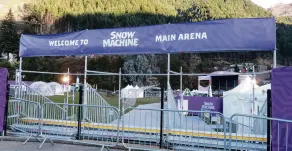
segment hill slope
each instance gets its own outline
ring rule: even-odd
[[[269,9],[267,9],[271,12],[272,12],[273,15],[278,17],[279,16],[292,16],[292,3],[290,4],[278,4]]]
[[[4,19],[4,18],[8,12],[10,8],[11,8],[13,12],[16,19],[16,20],[20,20],[21,18],[21,13],[19,9],[19,8],[23,8],[24,4],[28,3],[32,0],[2,0],[4,1],[0,1],[0,21]]]

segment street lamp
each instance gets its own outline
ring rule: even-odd
[[[69,76],[64,76],[62,80],[63,80],[63,83],[69,84],[70,78]]]

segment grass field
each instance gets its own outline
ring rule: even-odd
[[[135,106],[146,104],[156,103],[160,102],[160,99],[158,98],[140,98],[136,100],[136,102]],[[106,94],[102,93],[99,94],[109,103],[109,104],[113,106],[118,107],[118,95],[112,96],[106,96]],[[50,99],[55,102],[60,103],[64,103],[64,101],[66,98],[66,94],[62,96],[55,96],[47,97]],[[75,100],[74,103],[77,104],[79,103],[79,94],[77,91],[74,95]],[[72,104],[73,102],[73,101],[72,97],[70,97],[69,100],[69,104]],[[71,92],[69,95],[72,96],[72,94]]]

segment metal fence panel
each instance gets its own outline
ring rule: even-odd
[[[41,136],[41,106],[39,103],[31,101],[17,99],[13,99],[9,101],[8,112],[8,124],[12,134],[18,135],[20,133],[23,135],[28,135],[28,137],[24,143],[22,144],[24,144],[28,141],[33,137],[37,139],[37,140],[41,142],[40,138],[41,139],[44,139],[40,147],[42,146],[46,139]],[[30,119],[32,119],[36,122],[29,122]]]
[[[129,149],[150,150],[205,150],[203,149],[221,150],[227,148],[226,135],[226,130],[225,119],[221,113],[212,112],[204,111],[184,111],[172,110],[133,108],[129,108],[130,112],[122,116],[122,141],[124,146]],[[162,148],[160,148],[160,134],[161,126],[160,128],[161,116],[162,111],[164,116],[163,115],[162,140]],[[200,116],[193,116],[204,113],[208,113],[211,119],[209,123]],[[180,118],[176,118],[178,114],[185,116],[184,119]],[[192,113],[197,113],[195,114],[184,114],[187,112]],[[170,115],[171,118],[169,123],[169,118],[165,118]],[[170,126],[166,127],[167,124],[171,124]]]
[[[242,123],[240,124],[233,124],[229,129],[229,149],[240,148],[250,150],[267,150],[267,144],[268,144],[266,127],[262,127],[268,125],[266,124],[270,124],[271,129],[270,131],[274,130],[272,136],[278,135],[276,137],[281,139],[277,140],[272,139],[273,143],[270,147],[270,151],[273,145],[273,150],[292,150],[289,144],[292,140],[292,136],[289,136],[289,128],[292,124],[292,120],[286,120],[274,118],[270,118],[262,116],[254,116],[248,115],[236,114],[231,117],[231,121],[237,123]]]
[[[57,104],[65,109],[56,108],[55,104],[47,103],[43,105],[42,127],[42,135],[53,140],[66,140],[80,143],[87,144],[97,145],[105,147],[111,147],[116,146],[119,141],[118,135],[119,131],[119,119],[116,124],[111,124],[106,117],[109,113],[107,112],[111,112],[111,114],[118,117],[119,113],[115,107],[105,106],[88,105],[64,104]],[[79,117],[83,120],[81,122],[80,141],[78,135],[78,114],[83,112],[84,109],[88,111],[99,111],[98,114],[95,112],[91,113],[92,115],[91,120],[89,121],[82,117]],[[74,106],[75,110],[71,110]]]

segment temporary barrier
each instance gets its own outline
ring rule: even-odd
[[[92,88],[90,85],[86,84],[87,85],[86,88],[87,90],[83,92],[86,93],[87,100],[87,104],[90,105],[95,105],[105,107],[109,107],[107,108],[90,108],[84,109],[85,111],[85,118],[94,123],[98,123],[100,122],[105,123],[109,123],[119,118],[117,114],[113,113],[111,106],[107,102],[99,93],[97,93],[96,89]]]
[[[61,108],[61,107],[56,104],[56,103],[52,101],[48,98],[39,93],[35,90],[31,88],[26,84],[24,83],[22,83],[18,85],[11,86],[11,88],[14,92],[14,96],[13,97],[19,100],[27,100],[35,102],[40,104],[41,105],[45,103],[49,102],[53,104],[55,104],[56,107]]]
[[[273,135],[279,139],[276,140],[278,145],[277,147],[273,146],[273,150],[290,150],[288,149],[289,145],[288,142],[291,142],[292,138],[291,136],[289,136],[288,130],[292,123],[292,120],[286,120],[274,118],[270,118],[262,116],[254,116],[248,115],[236,114],[231,117],[231,121],[237,122],[244,123],[244,125],[237,125],[234,127],[230,127],[229,132],[230,137],[229,138],[229,150],[240,147],[245,150],[271,150],[271,145],[269,149],[268,147],[267,149],[268,142],[269,143],[267,139],[267,124],[274,125],[274,127],[270,126],[271,129],[276,129],[278,133],[273,133]],[[237,131],[232,131],[231,129],[235,129]],[[233,135],[232,137],[230,136]]]
[[[57,104],[62,107],[67,109],[66,111],[56,107],[53,103],[45,103],[42,109],[43,113],[42,118],[42,135],[53,140],[69,140],[75,142],[87,144],[91,144],[100,146],[105,147],[111,147],[115,146],[119,141],[118,135],[119,131],[119,119],[116,124],[110,124],[107,118],[108,112],[117,117],[119,117],[119,113],[116,107],[87,105]],[[79,116],[83,109],[85,109],[89,112],[94,111],[99,111],[97,112],[92,112],[91,117],[92,121],[82,120],[79,119],[85,119]],[[73,109],[70,109],[74,107],[76,112],[72,113]],[[34,122],[33,119],[26,122]]]
[[[47,139],[42,136],[41,133],[41,106],[39,103],[30,101],[17,99],[14,99],[9,101],[8,116],[8,126],[9,124],[11,131],[12,129],[12,134],[17,134],[21,133],[21,135],[27,134],[28,136],[27,140],[22,144],[24,144],[28,141],[33,137],[34,137],[39,141],[41,142],[40,139],[44,139],[42,143],[43,144]],[[28,119],[33,119],[36,121],[34,122],[27,122]],[[53,144],[52,140],[51,143]]]
[[[123,133],[122,140],[124,146],[129,149],[150,150],[159,150],[168,149],[183,150],[210,149],[223,149],[227,147],[226,140],[226,127],[225,120],[222,114],[214,112],[202,111],[190,111],[192,112],[205,113],[209,113],[211,118],[212,118],[212,122],[207,123],[202,119],[198,116],[185,116],[184,120],[174,115],[181,115],[186,111],[154,109],[132,108],[128,108],[132,112],[125,114],[122,118],[122,135]],[[161,125],[161,121],[163,121],[162,127]],[[160,148],[160,144],[162,144],[162,148]],[[163,139],[159,138],[162,137]]]
[[[24,144],[33,137],[42,142],[41,147],[45,141],[49,140],[53,144],[52,140],[64,140],[79,143],[95,145],[104,147],[115,147],[120,141],[127,149],[152,150],[243,150],[267,150],[267,132],[265,126],[269,123],[277,126],[272,129],[277,129],[278,134],[272,134],[282,139],[272,141],[278,141],[278,150],[287,150],[292,137],[288,135],[289,128],[292,121],[265,117],[236,114],[231,117],[231,119],[227,119],[219,112],[160,109],[153,109],[129,107],[121,117],[122,123],[119,118],[111,122],[106,118],[109,111],[116,117],[120,117],[118,108],[108,106],[84,105],[58,104],[47,102],[40,106],[40,103],[18,99],[12,99],[9,103],[9,110],[8,123],[12,134],[20,136],[19,134],[28,136]],[[94,112],[92,118],[94,122],[82,118],[83,109],[90,111],[100,111]],[[191,112],[197,114],[182,114],[186,112]],[[75,110],[71,110],[74,106]],[[184,119],[179,117],[184,116]],[[120,126],[122,130],[120,133]]]

